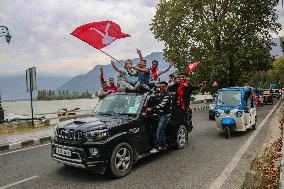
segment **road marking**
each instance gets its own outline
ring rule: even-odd
[[[2,156],[14,153],[27,150],[40,147],[48,145],[50,145],[50,143],[48,143],[46,144],[40,145],[27,148],[24,148],[22,149],[9,152],[0,154],[0,156]]]
[[[18,181],[14,183],[0,187],[0,189],[4,189],[17,185],[28,181],[39,177],[39,176],[36,175],[36,176],[31,177],[24,179],[20,181]]]
[[[282,100],[280,100],[269,113],[252,134],[241,148],[235,155],[233,158],[221,173],[210,186],[209,189],[220,189],[221,187],[230,175],[234,169],[241,159],[244,154],[245,153],[252,142],[257,135],[258,133],[267,121],[278,105]]]

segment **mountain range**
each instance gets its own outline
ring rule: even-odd
[[[64,76],[54,76],[52,75],[48,76],[37,75],[37,85],[39,90],[46,89],[57,90],[55,91],[68,89],[68,91],[76,91],[81,92],[88,91],[94,94],[100,89],[100,78],[99,65],[96,65],[94,68],[85,74],[82,74],[74,77]],[[26,82],[25,75],[20,75],[18,76],[10,76],[0,77],[0,87],[1,97],[3,101],[18,100],[25,100],[30,98],[29,94],[26,90]],[[159,61],[159,67],[164,70],[169,64],[164,61],[162,52],[154,52],[144,58],[146,59],[148,65],[150,67],[151,61],[155,59]],[[114,77],[116,80],[117,72],[113,69],[111,64],[106,64],[108,65],[104,65],[104,72],[105,80],[108,80],[109,77]],[[166,74],[162,75],[161,79],[164,80],[168,77],[169,74],[173,72],[173,69]],[[137,64],[140,59],[136,58],[131,60],[134,62],[132,63]],[[122,59],[121,64],[116,63],[118,67],[121,67],[124,62]],[[38,93],[35,91],[34,98]]]

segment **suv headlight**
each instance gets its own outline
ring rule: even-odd
[[[94,131],[86,132],[85,134],[85,138],[87,142],[90,142],[103,141],[107,140],[109,136],[109,132],[108,134],[107,130],[97,130],[99,131]]]

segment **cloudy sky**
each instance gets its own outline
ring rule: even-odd
[[[8,26],[12,38],[9,45],[5,42],[5,38],[0,38],[0,76],[24,74],[26,69],[30,67],[36,66],[39,73],[48,75],[52,74],[57,75],[62,74],[72,76],[86,73],[96,65],[108,63],[110,59],[95,49],[72,36],[70,34],[75,28],[81,25],[95,21],[107,20],[111,20],[117,23],[121,26],[123,32],[130,34],[131,37],[115,41],[114,43],[103,49],[119,59],[136,58],[136,48],[140,48],[144,54],[148,54],[152,52],[162,51],[164,44],[155,40],[149,26],[151,19],[155,13],[155,6],[159,0],[59,0],[12,0],[0,0],[0,25]],[[279,4],[278,9],[280,12],[280,23],[284,23],[284,10]],[[284,35],[283,29],[280,34]]]

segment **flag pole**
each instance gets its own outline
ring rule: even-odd
[[[100,49],[97,49],[100,51],[111,58],[116,61],[122,65],[123,65],[121,62],[109,54],[104,51]]]

